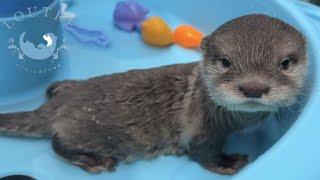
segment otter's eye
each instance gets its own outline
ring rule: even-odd
[[[218,61],[219,61],[224,68],[229,68],[231,65],[231,63],[227,57],[219,57]]]
[[[281,61],[280,68],[282,70],[288,70],[292,62],[290,58],[288,57],[286,58],[285,58]]]

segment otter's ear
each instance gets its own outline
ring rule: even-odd
[[[209,36],[207,36],[202,39],[200,47],[203,52],[205,53],[206,52],[209,45]]]

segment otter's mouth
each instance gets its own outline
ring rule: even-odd
[[[277,108],[273,106],[267,105],[263,103],[256,101],[247,101],[242,103],[241,103],[231,106],[233,107],[228,107],[230,110],[235,111],[252,112],[273,112],[277,110]]]
[[[252,101],[251,101],[241,104],[250,108],[255,108],[261,106],[266,106],[263,104],[258,102]]]

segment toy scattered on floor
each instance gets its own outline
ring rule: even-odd
[[[139,30],[140,23],[144,20],[145,20],[147,13],[148,15],[149,10],[136,2],[132,0],[129,0],[125,1],[121,1],[116,4],[116,7],[113,16],[114,24],[121,30],[128,31],[126,32],[131,32],[135,30]]]
[[[170,28],[162,18],[155,16],[154,17],[150,17],[150,18],[142,22],[141,27],[141,31],[142,37],[145,43],[155,46],[167,46],[173,43],[173,33]]]
[[[141,32],[142,38],[144,42],[152,46],[165,47],[175,43],[185,48],[199,48],[202,39],[204,35],[199,31],[193,27],[189,25],[181,25],[173,32],[167,23],[160,17],[156,16],[146,19],[146,17],[149,12],[149,10],[136,2],[132,0],[128,0],[124,1],[117,2],[113,15],[113,19],[114,23],[119,29],[124,31],[131,32],[137,30]]]
[[[96,30],[91,30],[83,28],[73,24],[66,24],[64,27],[64,29],[68,32],[69,32],[79,40],[80,42],[85,43],[91,44],[92,43],[96,45],[104,47],[108,47],[110,45],[110,41],[104,33],[100,31]]]
[[[178,27],[177,27],[175,31],[174,32],[173,39],[175,43],[185,48],[199,48],[203,37],[204,36],[202,32],[199,31],[193,27],[189,25],[182,25]]]

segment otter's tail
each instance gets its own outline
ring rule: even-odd
[[[0,114],[0,134],[2,134],[12,136],[16,136],[35,137],[49,137],[50,135],[50,128],[49,123],[46,118],[41,118],[37,112],[33,111],[31,112],[10,113],[6,114]]]

